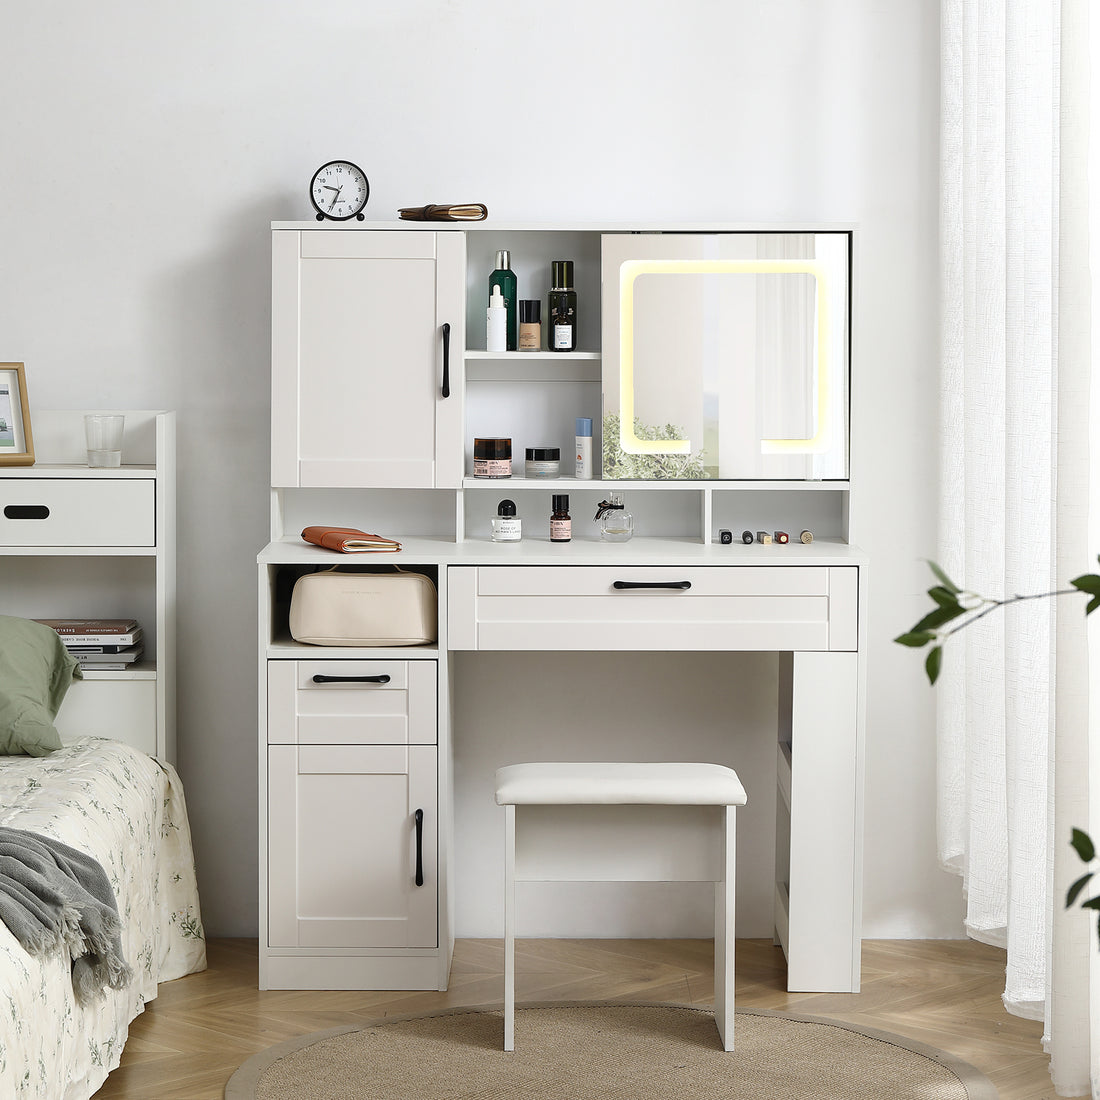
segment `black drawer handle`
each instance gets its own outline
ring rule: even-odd
[[[618,590],[645,589],[660,589],[687,590],[691,588],[691,582],[686,580],[681,581],[651,582],[614,581],[612,587]]]
[[[424,883],[422,851],[423,837],[423,822],[424,814],[422,809],[418,808],[415,812],[414,816],[416,832],[416,853],[415,886],[422,887]]]
[[[445,322],[441,325],[443,342],[442,357],[442,376],[441,397],[446,398],[450,397],[449,363],[450,324]]]
[[[390,682],[391,677],[386,674],[374,676],[332,676],[317,674],[312,677],[312,681],[319,684],[328,683],[367,683],[384,684]]]
[[[50,511],[46,505],[6,505],[3,510],[4,516],[9,519],[45,519],[49,517]]]

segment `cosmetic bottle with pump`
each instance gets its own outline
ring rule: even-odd
[[[504,298],[499,286],[493,286],[487,310],[487,326],[486,347],[487,351],[507,351],[507,311]]]
[[[503,350],[513,351],[518,349],[517,281],[516,276],[510,268],[510,250],[498,250],[496,256],[496,268],[489,276],[489,290],[491,295],[495,287],[499,287],[507,314],[506,337],[506,346]]]

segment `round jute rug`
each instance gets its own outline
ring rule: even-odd
[[[472,1009],[387,1020],[372,1027],[331,1029],[279,1044],[243,1063],[225,1088],[225,1100],[638,1100],[984,1100],[998,1100],[994,1085],[974,1067],[946,1053],[890,1033],[860,1028],[819,1017],[751,1010],[736,1013],[734,1052],[721,1051],[712,1012],[683,1006],[585,1003],[581,1005],[547,1004],[516,1009],[514,1053],[503,1052],[503,1015],[498,1011]]]

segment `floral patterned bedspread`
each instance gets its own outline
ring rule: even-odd
[[[122,947],[135,976],[131,985],[82,1008],[74,999],[68,956],[60,952],[39,960],[27,954],[4,924],[0,924],[0,1096],[8,1100],[86,1100],[118,1064],[130,1023],[157,994],[157,983],[204,969],[206,964],[191,840],[182,786],[174,768],[122,743],[98,738],[83,738],[44,758],[0,757],[0,824],[56,838],[95,857],[104,868],[114,889],[122,922]]]

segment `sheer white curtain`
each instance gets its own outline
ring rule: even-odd
[[[1083,572],[1095,572],[1100,543],[1100,315],[1097,310],[1100,254],[1099,12],[1086,0],[941,0],[941,231],[942,321],[941,562],[950,576],[968,589],[997,596],[1050,591]],[[1062,909],[1066,888],[1084,870],[1067,843],[1073,826],[1100,833],[1100,612],[1086,621],[1081,597],[1033,601],[983,619],[948,644],[938,692],[939,838],[941,861],[963,876],[969,935],[1007,948],[1005,1006],[1014,1013],[1045,1020],[1052,1079],[1059,1095],[1100,1097],[1100,960],[1094,916]]]

